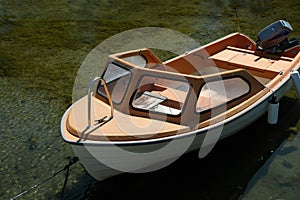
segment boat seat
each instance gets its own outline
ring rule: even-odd
[[[227,46],[225,49],[209,57],[219,66],[225,68],[243,68],[247,70],[254,71],[256,75],[261,75],[261,77],[271,78],[284,70],[288,66],[289,66],[292,59],[287,57],[280,57],[280,59],[272,59],[256,55],[254,51],[250,50]]]

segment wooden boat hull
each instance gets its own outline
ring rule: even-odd
[[[99,181],[124,172],[131,172],[136,173],[152,171],[163,167],[175,161],[180,156],[191,151],[207,148],[211,148],[215,141],[206,144],[206,146],[202,146],[206,134],[215,130],[222,131],[221,135],[219,139],[223,139],[245,128],[267,112],[269,101],[274,93],[270,92],[258,101],[241,112],[221,122],[209,127],[189,132],[184,134],[162,138],[155,139],[144,141],[143,140],[139,141],[101,142],[97,141],[85,143],[81,142],[76,143],[68,140],[67,138],[63,138],[66,142],[70,143],[75,153],[79,158],[81,163],[90,175]],[[152,152],[164,147],[170,143],[170,141],[177,143],[161,153],[148,157],[141,157],[136,158],[129,153],[124,155],[115,149],[123,149],[127,152],[134,152],[140,154],[147,152]],[[287,80],[282,81],[282,83],[278,88],[275,93],[278,99],[281,99],[285,94],[293,85],[292,79],[288,78]],[[70,107],[63,116],[61,123],[62,132],[66,132],[66,118],[69,112],[72,107]],[[190,143],[187,149],[187,143]]]

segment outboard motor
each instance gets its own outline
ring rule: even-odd
[[[282,52],[294,46],[299,44],[298,40],[295,38],[288,40],[288,36],[293,30],[293,29],[289,23],[289,22],[283,20],[279,20],[275,22],[266,27],[258,33],[258,39],[256,43],[257,47],[257,50],[263,51],[268,53],[275,54]]]

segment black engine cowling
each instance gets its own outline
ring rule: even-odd
[[[297,39],[294,38],[290,40],[287,38],[289,35],[293,30],[293,29],[289,23],[289,22],[283,20],[279,20],[275,22],[266,27],[258,33],[257,38],[258,36],[257,45],[257,49],[263,51],[274,54],[285,51],[287,49],[299,44]]]

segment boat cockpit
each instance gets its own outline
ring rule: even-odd
[[[181,124],[195,123],[195,119],[202,121],[211,118],[211,111],[216,108],[216,114],[220,113],[239,104],[264,89],[264,86],[255,78],[244,69],[229,69],[219,68],[216,66],[191,66],[192,64],[180,66],[184,70],[178,70],[177,63],[176,67],[161,62],[153,53],[150,49],[143,49],[132,51],[119,54],[111,55],[102,77],[106,82],[115,109],[126,114],[147,117],[166,120],[171,122]],[[106,92],[103,83],[100,83],[97,88],[97,92],[96,97],[108,103]],[[181,57],[177,60],[181,61]]]

